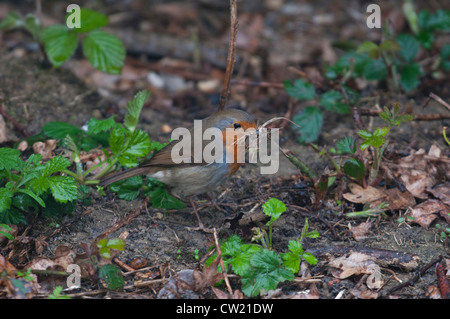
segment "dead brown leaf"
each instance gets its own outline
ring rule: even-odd
[[[359,225],[350,229],[350,231],[352,234],[353,238],[357,241],[361,241],[365,239],[366,237],[366,235],[372,226],[374,224],[371,222],[364,222]]]
[[[341,256],[330,261],[328,265],[334,268],[331,272],[335,278],[344,279],[349,277],[353,275],[357,275],[369,273],[371,272],[366,269],[375,263],[376,258],[368,255],[357,252],[351,252],[350,255]]]
[[[56,148],[57,144],[57,140],[47,140],[44,142],[37,142],[33,144],[33,150],[35,154],[39,154],[41,155],[43,160],[51,159],[52,155],[52,151]]]
[[[426,229],[429,227],[429,226],[437,217],[436,213],[440,212],[446,214],[450,214],[450,206],[445,205],[441,201],[434,199],[430,199],[417,205],[408,211],[407,215],[414,219],[406,219],[412,223],[416,223]]]
[[[448,183],[441,184],[436,186],[432,188],[427,188],[426,190],[432,194],[435,197],[441,200],[444,204],[449,205],[450,205],[450,182],[446,182]]]
[[[355,183],[351,183],[348,185],[350,192],[343,194],[343,197],[350,202],[363,204],[370,203],[370,208],[375,208],[379,206],[382,202],[387,202],[389,205],[389,209],[392,210],[405,209],[416,204],[415,200],[411,193],[407,191],[402,192],[398,188],[386,189],[369,186],[365,188]]]

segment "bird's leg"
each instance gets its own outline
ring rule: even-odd
[[[198,211],[194,202],[193,197],[190,197],[190,202],[198,222],[199,227],[188,227],[188,230],[201,230],[208,233],[213,233],[213,230],[204,226],[199,216]]]

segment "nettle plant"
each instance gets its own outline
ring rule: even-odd
[[[58,155],[43,164],[41,155],[33,154],[23,161],[19,150],[7,148],[0,148],[0,223],[17,224],[25,221],[25,214],[31,210],[39,211],[48,216],[56,217],[62,213],[71,213],[79,200],[88,203],[87,199],[91,190],[90,186],[95,186],[99,183],[99,179],[109,173],[121,168],[127,168],[136,166],[154,152],[162,148],[166,144],[151,140],[147,133],[137,128],[139,116],[143,106],[150,96],[150,91],[140,91],[127,105],[126,113],[123,123],[115,122],[115,116],[102,120],[92,119],[88,121],[86,130],[65,122],[49,122],[42,129],[41,133],[27,139],[30,143],[52,139],[60,140],[58,144],[67,156]],[[120,199],[131,200],[142,194],[149,197],[154,208],[171,209],[184,208],[184,203],[170,195],[163,184],[153,179],[144,180],[141,176],[138,176],[112,184],[110,188]],[[98,156],[98,163],[88,168],[81,161],[81,151],[87,151],[94,149],[103,156]],[[104,192],[98,186],[97,191]]]
[[[271,218],[266,225],[270,227],[269,236],[259,228],[252,240],[260,241],[262,245],[251,243],[243,243],[241,238],[236,235],[232,235],[225,240],[220,244],[224,266],[227,272],[230,271],[240,276],[241,280],[242,290],[245,295],[251,297],[257,296],[261,293],[276,289],[279,283],[286,281],[292,281],[299,270],[301,262],[304,261],[311,265],[315,265],[318,261],[311,253],[304,251],[303,246],[304,238],[318,238],[320,234],[316,231],[309,232],[309,225],[306,218],[300,239],[290,240],[288,246],[288,252],[284,253],[278,253],[272,250],[272,228],[273,224],[282,214],[286,209],[285,203],[275,198],[270,198],[263,206],[264,213]],[[217,252],[207,260],[206,265],[209,266],[217,256]],[[220,264],[217,271],[222,272]]]
[[[104,72],[115,74],[120,74],[123,66],[126,52],[122,42],[118,38],[111,34],[99,29],[108,25],[108,18],[104,15],[98,12],[88,9],[83,9],[66,16],[66,25],[59,24],[53,25],[43,28],[38,18],[32,14],[28,14],[24,19],[17,12],[10,12],[0,23],[0,30],[24,29],[30,33],[36,41],[42,44],[46,55],[50,63],[55,67],[59,67],[73,55],[81,40],[82,50],[84,55],[94,67]],[[73,15],[80,14],[80,22],[79,27],[69,28],[67,25],[72,25]]]

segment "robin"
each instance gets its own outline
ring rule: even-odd
[[[203,132],[209,128],[218,128],[222,133],[223,159],[229,158],[231,153],[232,160],[227,160],[208,162],[194,158],[194,152],[190,153],[191,159],[182,161],[174,160],[173,153],[174,148],[178,141],[173,141],[157,152],[148,160],[142,163],[140,166],[110,175],[101,180],[101,186],[106,186],[112,183],[128,178],[139,175],[146,175],[154,178],[162,182],[168,186],[173,194],[184,197],[190,197],[190,201],[199,224],[198,230],[207,230],[203,225],[200,219],[192,198],[193,196],[212,191],[222,184],[225,180],[236,172],[242,164],[237,158],[238,153],[236,141],[245,135],[245,131],[249,129],[257,129],[256,120],[249,114],[243,111],[235,109],[225,109],[214,114],[206,118],[201,121],[201,127]],[[203,148],[206,143],[202,140],[201,144]],[[193,127],[188,131],[193,133]],[[194,141],[191,145],[196,145]],[[191,135],[193,139],[195,134]]]

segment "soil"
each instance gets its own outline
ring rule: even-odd
[[[173,128],[184,125],[213,112],[217,106],[213,102],[220,91],[204,92],[195,89],[172,92],[151,87],[143,77],[130,80],[115,77],[113,87],[105,79],[101,88],[96,81],[94,71],[82,78],[73,71],[79,56],[59,70],[45,64],[43,56],[28,35],[19,31],[0,33],[0,42],[7,44],[0,49],[0,99],[2,107],[32,135],[39,133],[42,126],[51,121],[66,121],[82,127],[90,118],[105,118],[117,113],[117,120],[123,119],[124,105],[141,87],[151,88],[153,97],[143,110],[140,125],[155,140],[166,142],[170,136],[163,126]],[[398,223],[398,219],[405,211],[388,211],[386,216],[377,219],[364,241],[355,241],[348,229],[360,224],[362,220],[345,218],[343,213],[362,208],[345,200],[341,206],[337,204],[339,189],[333,186],[322,201],[317,202],[314,188],[285,157],[280,156],[280,169],[276,175],[261,175],[257,166],[247,164],[213,194],[220,208],[213,206],[205,195],[196,198],[203,224],[216,228],[220,240],[238,234],[244,242],[251,242],[252,228],[268,221],[242,223],[244,215],[251,211],[262,213],[261,205],[270,198],[275,197],[283,201],[289,208],[274,225],[274,251],[286,251],[289,240],[299,238],[307,216],[311,230],[318,230],[320,238],[306,240],[305,246],[309,249],[342,245],[404,252],[420,257],[419,269],[439,256],[449,256],[448,241],[441,241],[434,224],[446,224],[440,217],[427,229],[416,224]],[[266,37],[246,52],[238,42],[238,49],[249,56],[266,56],[267,66],[260,68],[250,65],[245,76],[252,79],[252,72],[263,71],[258,80],[281,83],[285,78],[296,78],[283,66],[294,65],[305,68],[319,65],[314,57],[323,44],[347,36],[355,40],[377,37],[361,27],[351,31],[353,20],[348,18],[351,9],[362,14],[364,5],[351,2],[352,8],[346,11],[344,1],[315,3],[282,1],[284,10],[276,14],[262,4],[253,16],[252,8],[242,7],[240,32],[251,40],[250,18],[260,18],[268,24]],[[214,244],[213,234],[186,229],[198,225],[189,202],[184,210],[164,211],[146,206],[137,217],[110,234],[109,238],[125,238],[126,248],[116,256],[126,264],[137,258],[145,259],[156,273],[166,266],[166,277],[182,270],[204,268],[203,258]],[[42,216],[27,215],[28,225],[19,225],[19,235],[27,229],[27,237],[38,238],[57,233],[46,239],[45,249],[39,254],[34,247],[11,261],[18,267],[43,256],[53,258],[58,246],[67,246],[82,253],[81,243],[90,243],[142,205],[143,197],[130,202],[118,199],[108,191],[104,197],[93,191],[90,205],[79,203],[72,215],[62,217],[55,222]],[[374,108],[374,101],[380,106],[397,102],[415,114],[440,114],[446,111],[433,99],[422,109],[430,91],[450,102],[450,92],[446,83],[429,81],[408,94],[395,94],[386,89],[370,87],[356,107]],[[289,99],[283,91],[274,88],[264,89],[241,85],[233,85],[229,104],[248,110],[262,122],[277,116],[285,116]],[[397,150],[428,148],[437,143],[447,157],[450,153],[442,138],[442,127],[449,124],[448,120],[433,121],[414,121],[401,126],[395,133],[392,142]],[[324,258],[319,257],[319,264],[310,267],[311,275],[322,275],[322,283],[317,285],[321,298],[334,298],[344,289],[343,298],[356,298],[350,292],[361,277],[351,277],[331,286],[333,275]],[[356,126],[351,116],[328,112],[317,145],[331,147],[337,139],[344,136],[356,136]],[[295,128],[289,125],[282,133],[282,147],[288,148],[319,173],[331,168],[330,163],[311,148],[297,143]],[[193,15],[198,9],[202,18],[217,14],[218,21],[210,33],[201,34],[203,41],[220,42],[227,49],[227,15],[215,6],[200,6],[179,0]],[[427,291],[431,285],[437,286],[437,278],[432,267],[414,286],[405,288],[389,296],[400,298],[428,298]],[[156,284],[150,287],[130,289],[115,297],[126,298],[142,297],[155,299],[163,284]],[[175,34],[188,23],[175,14],[172,24],[162,18],[151,23],[152,32],[160,32],[159,21]],[[316,20],[305,24],[288,13],[287,4],[293,7],[311,11]],[[7,136],[10,144],[24,137],[22,133],[7,120]],[[303,289],[301,284],[284,283],[279,285],[284,296]],[[393,266],[396,276],[405,282],[416,273]],[[388,272],[383,272],[387,282],[379,292],[385,292],[399,284]],[[105,9],[105,13],[120,13],[125,1],[118,1],[116,5]],[[133,30],[128,21],[121,24],[112,22],[111,31],[127,27]],[[85,290],[101,288],[86,278],[82,283]],[[140,27],[145,29],[145,22],[155,15],[144,10]],[[129,12],[136,13],[143,6],[141,1],[133,1]],[[144,57],[131,56],[128,61],[133,69]],[[380,123],[374,117],[365,117],[370,128]],[[332,19],[339,27],[333,29],[320,19]],[[201,298],[215,298],[208,289],[197,296]],[[51,17],[57,9],[44,8],[44,12]],[[232,280],[233,289],[240,289],[238,280]],[[294,106],[297,113],[306,103],[299,103]],[[109,295],[106,291],[95,295],[98,299]],[[127,285],[133,285],[132,277],[126,277]],[[160,58],[147,56],[152,64]],[[396,7],[387,5],[392,15]],[[217,68],[216,73],[223,74],[223,69]],[[273,6],[278,1],[265,1]],[[15,4],[19,10],[25,5]],[[224,39],[217,41],[217,33]]]

